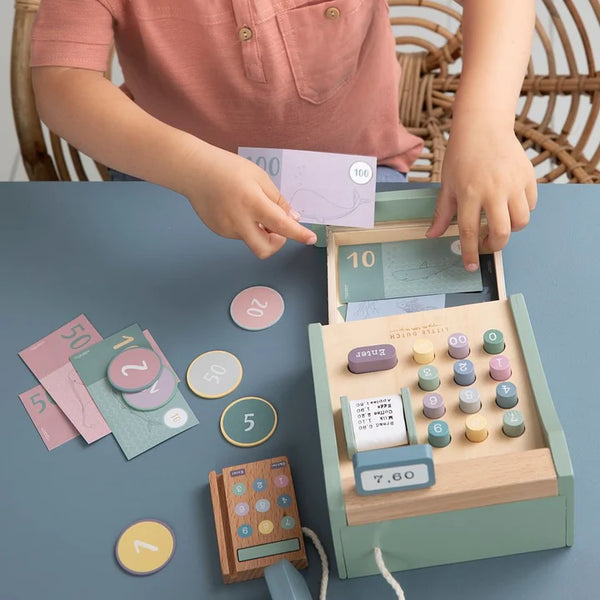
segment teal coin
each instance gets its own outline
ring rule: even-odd
[[[267,401],[258,397],[243,397],[233,402],[226,407],[221,415],[220,424],[221,431],[226,440],[234,445],[242,447],[249,447],[259,445],[268,439],[274,432],[277,426],[278,419],[276,409]]]

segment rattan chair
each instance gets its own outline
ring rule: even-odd
[[[31,70],[29,66],[31,29],[41,0],[16,0],[12,42],[11,69],[11,96],[15,125],[24,167],[28,177],[33,181],[54,181],[89,180],[82,158],[78,150],[42,125],[36,106],[31,79]],[[104,165],[95,162],[97,170],[96,179],[109,180],[108,171]],[[111,74],[109,70],[105,75],[109,78]]]
[[[567,181],[582,183],[600,182],[598,137],[600,101],[600,72],[595,65],[600,59],[600,0],[568,0],[538,0],[538,8],[553,24],[556,31],[546,31],[538,14],[535,42],[546,58],[546,64],[535,65],[531,61],[522,89],[519,111],[516,116],[515,131],[535,166],[539,182]],[[391,23],[396,36],[399,60],[403,68],[399,112],[402,122],[414,133],[425,139],[425,150],[410,174],[411,181],[439,181],[451,118],[453,99],[459,80],[461,52],[461,14],[458,6],[442,0],[389,0]],[[30,180],[69,180],[73,178],[88,179],[78,152],[55,135],[49,133],[51,156],[35,106],[28,65],[30,32],[40,0],[17,0],[13,33],[11,82],[14,117],[25,168]],[[102,178],[107,179],[106,168],[97,164]],[[586,57],[583,65],[577,62],[576,53]],[[556,110],[564,102],[568,103],[567,110]],[[557,123],[559,111],[567,116]],[[71,160],[66,160],[65,147]]]

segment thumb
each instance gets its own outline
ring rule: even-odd
[[[444,233],[450,224],[456,213],[456,201],[447,190],[447,188],[442,185],[440,192],[438,196],[432,222],[426,233],[426,237],[431,238],[438,237]]]

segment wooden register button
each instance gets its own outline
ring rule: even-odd
[[[356,373],[362,373],[387,370],[395,367],[398,361],[395,348],[392,344],[381,344],[354,348],[348,354],[348,367],[351,372]]]

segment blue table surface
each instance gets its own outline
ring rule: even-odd
[[[279,254],[263,262],[255,258],[241,242],[219,238],[205,228],[183,197],[146,183],[11,184],[0,184],[0,378],[3,396],[0,409],[0,600],[69,599],[267,599],[266,583],[262,579],[226,586],[222,583],[207,478],[210,470],[284,454],[290,458],[302,522],[317,532],[334,563],[327,513],[307,338],[307,324],[326,321],[326,251],[289,242]],[[540,200],[529,227],[513,235],[503,254],[507,291],[524,293],[554,402],[568,441],[575,472],[575,543],[574,547],[398,573],[408,599],[580,599],[597,597],[600,550],[598,451],[598,363],[600,359],[599,279],[600,186],[540,185]],[[184,383],[179,387],[201,423],[128,462],[111,435],[88,446],[80,437],[48,453],[17,396],[35,385],[35,379],[17,355],[20,350],[84,312],[104,337],[135,322],[150,330],[181,378],[194,357],[211,349],[227,349],[238,356],[245,370],[239,389],[219,401],[196,398]],[[177,542],[175,556],[163,571],[147,577],[135,577],[122,571],[114,559],[114,544],[123,527],[145,516],[164,520],[173,528]],[[260,395],[276,405],[281,420],[274,436],[261,446],[245,449],[232,446],[219,434],[218,419],[227,402],[245,395]],[[279,324],[256,333],[238,329],[229,318],[229,303],[238,291],[255,284],[274,286],[285,298],[286,310]],[[339,581],[333,568],[328,599],[392,598],[396,595],[380,576]],[[308,541],[309,568],[304,573],[315,599],[318,594],[321,561]]]

